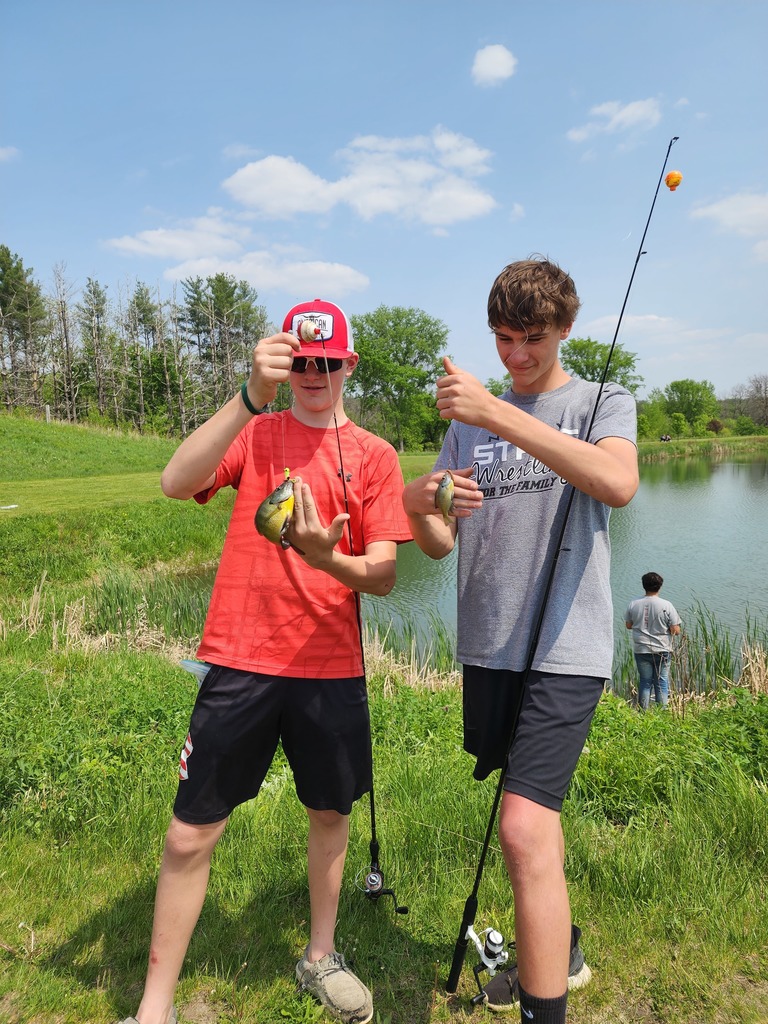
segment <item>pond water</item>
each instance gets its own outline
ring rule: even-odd
[[[738,637],[744,632],[748,616],[768,629],[768,458],[722,461],[679,459],[641,466],[641,486],[628,507],[612,511],[610,525],[612,548],[612,583],[617,641],[624,636],[623,616],[628,601],[643,594],[640,578],[645,571],[659,571],[665,581],[661,594],[675,605],[684,620],[699,605]],[[408,623],[413,631],[427,630],[436,617],[455,634],[456,614],[455,581],[456,553],[438,562],[431,560],[412,544],[401,545],[398,551],[398,583],[387,599],[364,597],[365,618],[383,622]]]

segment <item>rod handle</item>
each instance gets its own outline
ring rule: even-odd
[[[468,944],[467,930],[474,924],[478,905],[477,895],[471,894],[466,901],[458,938],[456,943],[452,962],[446,985],[446,992],[455,994],[465,958]]]

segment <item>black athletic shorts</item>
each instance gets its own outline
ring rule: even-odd
[[[560,675],[531,671],[515,736],[506,764],[504,789],[524,797],[559,812],[586,738],[594,712],[604,687],[603,678]],[[490,669],[465,664],[463,671],[464,749],[477,758],[473,777],[484,780],[493,770],[503,767],[508,748],[512,723],[519,696],[524,673]]]
[[[180,760],[180,779],[173,813],[181,820],[193,824],[213,823],[226,818],[237,805],[257,796],[280,742],[291,766],[298,799],[308,808],[349,814],[354,801],[371,789],[372,775],[368,704],[364,677],[322,680],[269,676],[212,665],[202,684],[191,718],[188,736]]]

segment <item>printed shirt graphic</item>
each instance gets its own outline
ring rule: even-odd
[[[496,669],[523,671],[569,497],[570,486],[538,460],[506,440],[488,434],[487,430],[452,422],[434,469],[473,467],[484,496],[483,508],[468,518],[458,520],[458,658],[461,663]],[[609,678],[613,652],[612,604],[610,586],[609,507],[576,490],[533,666],[538,671]],[[584,440],[600,385],[574,378],[557,390],[536,395],[503,394],[502,399],[561,431]],[[634,397],[621,386],[606,383],[589,439],[592,443],[612,435],[636,441],[636,413]]]
[[[233,486],[238,492],[227,533],[197,658],[245,671],[302,678],[346,678],[363,674],[354,592],[324,572],[308,567],[295,551],[280,548],[257,533],[253,520],[260,504],[285,478],[284,467],[310,485],[321,522],[326,526],[345,509],[336,431],[303,426],[289,411],[256,417],[242,430],[219,466],[215,486],[194,498],[203,505],[222,487]],[[355,554],[363,553],[366,543],[387,540],[402,542],[412,539],[401,501],[403,481],[396,452],[391,445],[348,421],[339,429]],[[349,555],[349,535],[346,528],[336,550]]]

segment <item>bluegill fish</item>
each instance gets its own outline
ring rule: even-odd
[[[260,505],[255,516],[255,525],[258,533],[274,544],[279,544],[284,550],[291,546],[285,535],[290,524],[294,506],[294,495],[293,480],[288,478],[275,489]]]
[[[449,513],[453,511],[454,485],[454,480],[451,472],[447,470],[441,479],[435,494],[435,507],[441,511],[443,516],[444,521],[447,525],[451,519]]]

